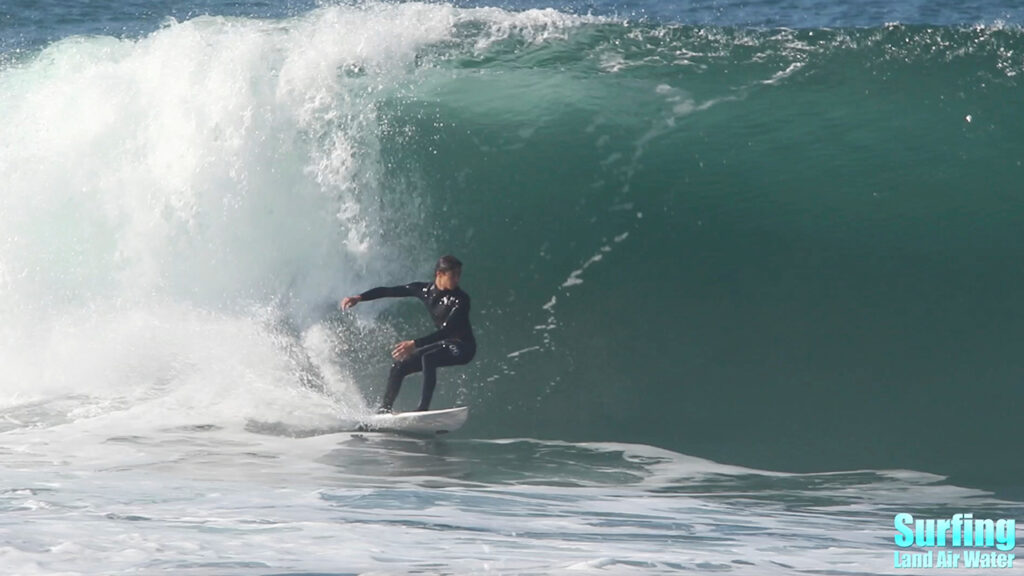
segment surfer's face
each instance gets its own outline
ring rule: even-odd
[[[437,287],[443,290],[451,290],[457,288],[458,286],[461,275],[461,271],[459,268],[454,270],[444,271],[437,271],[435,278],[435,283]]]

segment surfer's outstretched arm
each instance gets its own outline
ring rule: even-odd
[[[409,297],[420,296],[423,289],[428,284],[421,282],[415,282],[406,285],[390,287],[379,287],[368,290],[358,295],[344,298],[339,305],[342,310],[346,310],[353,307],[359,303],[365,301],[370,301],[382,298]]]

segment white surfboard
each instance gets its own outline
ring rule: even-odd
[[[448,433],[459,429],[467,420],[469,411],[468,407],[458,407],[449,409],[389,414],[377,414],[371,416],[361,424],[360,430],[373,431],[395,432],[419,435],[431,435]]]

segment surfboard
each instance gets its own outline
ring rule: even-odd
[[[372,415],[359,426],[361,431],[371,431],[394,432],[416,435],[432,435],[448,433],[459,429],[467,420],[469,411],[468,407],[457,407],[449,409],[389,414],[380,414]]]

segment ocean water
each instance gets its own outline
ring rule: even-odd
[[[1024,8],[1008,0],[961,2],[710,1],[696,2],[151,2],[5,0],[0,9],[0,574],[75,574],[925,574],[894,565],[894,516],[1024,519],[1024,462],[1018,453],[1024,378],[1023,242],[1024,216]],[[454,435],[430,439],[351,431],[381,395],[392,343],[432,329],[416,302],[374,302],[340,314],[337,299],[373,287],[429,278],[436,257],[449,251],[461,257],[481,351],[471,366],[442,370],[433,406],[470,405],[469,423]],[[397,407],[408,410],[419,397],[419,377],[408,378]]]

